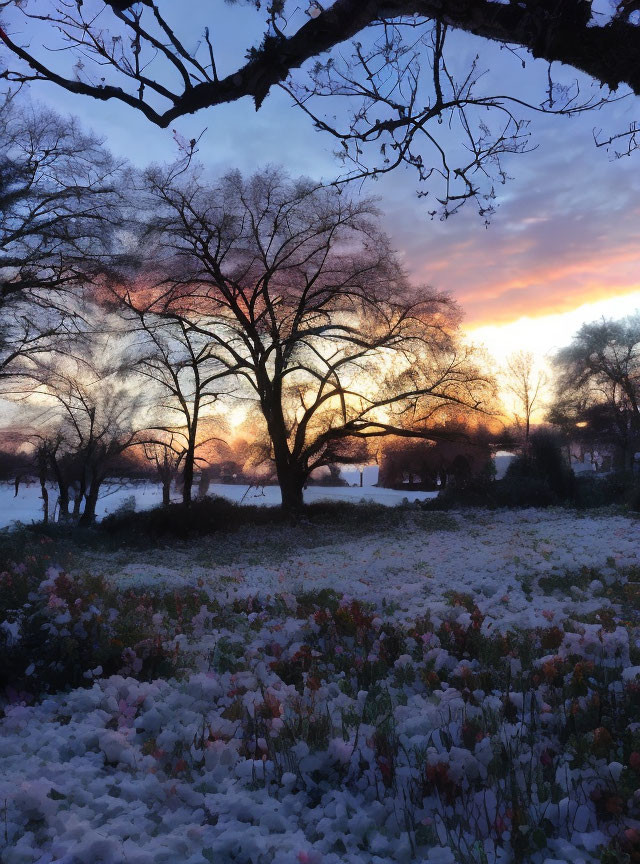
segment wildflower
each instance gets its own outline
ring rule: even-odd
[[[322,858],[322,854],[315,850],[306,851],[302,850],[298,854],[297,859],[300,864],[321,864]]]
[[[540,755],[540,761],[543,766],[547,767],[553,763],[553,758],[555,754],[553,750],[547,747]]]

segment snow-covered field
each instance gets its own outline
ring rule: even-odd
[[[373,501],[393,507],[406,498],[412,501],[435,497],[436,492],[406,492],[374,487],[330,487],[310,486],[304,493],[305,502],[310,503],[321,500]],[[43,507],[39,484],[35,483],[21,485],[16,496],[13,484],[0,482],[0,528],[6,527],[17,521],[27,524],[42,519]],[[134,496],[136,509],[140,510],[160,506],[162,502],[162,486],[152,483],[130,483],[132,484],[105,485],[96,510],[98,520],[113,512],[130,496]],[[220,496],[236,502],[242,501],[247,504],[279,505],[281,501],[279,486],[269,486],[252,488],[242,485],[211,484],[207,494]],[[57,499],[56,490],[52,487],[49,492],[50,496],[49,503],[52,515]],[[175,501],[180,497],[174,494]]]
[[[86,687],[49,695],[32,705],[26,694],[14,693],[0,724],[0,844],[6,864],[121,864],[236,862],[243,864],[380,864],[394,861],[445,864],[634,862],[640,852],[640,634],[639,630],[640,524],[632,518],[610,515],[580,516],[564,510],[430,514],[409,510],[401,527],[375,534],[341,535],[311,546],[302,543],[300,529],[283,527],[226,541],[218,537],[163,549],[81,553],[69,581],[59,575],[58,549],[47,550],[46,577],[29,602],[43,595],[48,638],[84,644],[130,615],[143,632],[146,621],[173,671],[145,675],[151,642],[124,648],[119,673],[106,676],[100,666],[85,670]],[[47,675],[46,661],[39,656],[27,676]],[[32,564],[18,562],[6,576],[13,580]],[[101,592],[84,572],[105,576]]]

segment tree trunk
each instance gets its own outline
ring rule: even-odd
[[[185,456],[183,474],[183,505],[188,508],[191,504],[191,500],[194,468],[194,451],[191,446],[191,441]]]
[[[195,397],[190,422],[188,422],[188,431],[187,446],[185,454],[183,474],[183,505],[187,508],[191,506],[196,443],[199,418],[200,401],[199,390],[197,386],[197,391]],[[196,370],[196,380],[197,378],[197,368]]]
[[[48,524],[48,518],[49,514],[48,507],[49,496],[48,495],[48,491],[46,487],[46,481],[41,476],[40,480],[41,490],[41,495],[43,502],[43,524]]]
[[[299,513],[303,508],[303,489],[305,480],[304,475],[288,466],[283,469],[279,469],[277,465],[276,470],[282,498],[282,508],[291,513]]]
[[[307,474],[300,465],[296,464],[291,458],[286,442],[279,441],[278,445],[274,444],[274,453],[277,477],[281,492],[283,510],[294,514],[299,513],[303,508],[303,489],[307,479]]]
[[[59,520],[67,520],[69,517],[69,505],[70,503],[68,486],[64,483],[59,486]]]
[[[78,523],[83,526],[89,526],[93,524],[95,520],[97,502],[101,483],[100,479],[94,478],[91,481],[88,492],[85,497],[85,505],[83,513]]]
[[[46,485],[47,475],[47,459],[46,454],[43,450],[39,450],[37,457],[38,476],[41,489],[41,495],[43,503],[43,523],[48,525],[49,517],[49,497]]]
[[[58,520],[63,521],[69,518],[69,486],[64,477],[61,469],[55,456],[53,454],[50,459],[58,487],[59,493],[58,503],[59,511]]]
[[[78,488],[74,499],[73,516],[74,520],[78,520],[80,516],[80,508],[86,492],[86,480],[83,473],[81,478],[78,482]]]
[[[282,502],[282,509],[292,514],[300,513],[303,508],[303,489],[308,477],[308,472],[300,461],[293,457],[289,448],[288,431],[282,409],[281,386],[281,381],[277,381],[273,386],[265,379],[262,383],[266,392],[261,398],[261,408],[266,421],[272,445],[277,477],[281,492]]]
[[[163,506],[166,507],[170,505],[171,475],[169,474],[165,474],[162,479]]]

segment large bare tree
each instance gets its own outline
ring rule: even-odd
[[[257,44],[249,44],[224,75],[218,72],[220,47],[228,41],[221,1],[200,23],[201,37],[193,48],[193,14],[185,22],[182,5],[166,0],[50,0],[1,0],[0,38],[12,59],[1,74],[9,81],[51,81],[73,93],[124,103],[143,113],[152,123],[165,128],[182,116],[249,97],[258,109],[273,87],[282,87],[319,128],[334,137],[348,165],[343,179],[386,172],[403,163],[414,166],[421,180],[440,179],[438,195],[445,216],[467,199],[475,199],[483,213],[491,209],[493,183],[504,180],[501,154],[527,149],[523,87],[512,89],[504,81],[494,89],[483,87],[484,66],[478,58],[461,70],[456,46],[448,47],[448,33],[457,30],[474,36],[480,46],[489,41],[505,46],[524,67],[529,56],[549,63],[548,88],[528,107],[538,111],[571,114],[600,105],[618,87],[640,95],[638,2],[624,0],[608,12],[593,9],[591,0],[331,0],[325,3],[293,0],[245,0],[245,16],[257,16],[263,35]],[[554,62],[585,73],[605,90],[582,96],[572,80],[556,82]],[[636,146],[636,123],[626,130],[599,140],[625,150]],[[47,47],[59,49],[54,60],[29,33],[35,26],[39,37],[44,27]],[[329,97],[342,97],[348,106],[342,116]]]
[[[154,261],[166,274],[156,284],[129,291],[128,303],[158,317],[181,321],[193,332],[205,335],[209,358],[236,382],[236,395],[257,403],[267,434],[285,509],[301,507],[303,486],[313,469],[339,461],[346,440],[396,434],[409,435],[429,420],[432,428],[424,437],[438,437],[432,427],[449,407],[487,408],[492,387],[474,365],[470,350],[459,346],[455,333],[459,312],[450,299],[429,289],[412,289],[377,225],[373,204],[304,180],[293,181],[274,168],[245,180],[236,171],[213,185],[196,172],[176,168],[148,173],[149,190],[156,216],[152,229],[161,244]]]
[[[123,165],[112,158],[96,138],[83,132],[76,121],[30,105],[13,93],[6,93],[0,102],[0,378],[28,374],[32,362],[54,347],[62,350],[73,325],[75,302],[67,293],[101,269],[112,252],[114,231],[122,224]]]

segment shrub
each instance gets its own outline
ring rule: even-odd
[[[635,503],[640,504],[640,487],[632,474],[623,472],[618,472],[604,476],[590,475],[576,477],[574,495],[574,499],[576,506],[582,509],[615,505],[628,505],[630,509],[640,509]]]
[[[640,512],[640,484],[636,484],[631,490],[628,496],[627,502],[629,509],[635,512]]]
[[[173,670],[175,658],[170,647],[170,634],[156,616],[157,601],[143,594],[118,592],[99,576],[67,574],[45,554],[48,538],[41,538],[35,550],[19,549],[21,556],[13,560],[5,559],[0,575],[0,650],[3,660],[0,670],[0,693],[9,698],[34,698],[44,693],[90,684],[93,677],[117,673],[134,674],[141,679],[150,679]]]
[[[573,496],[574,478],[573,472],[564,459],[559,439],[552,433],[542,430],[531,435],[528,453],[520,455],[510,463],[505,476],[505,488],[515,491],[520,484],[526,484],[533,499],[547,499],[546,504],[557,503],[569,500]]]
[[[118,506],[114,511],[114,514],[121,515],[128,515],[136,511],[136,499],[135,495],[131,494],[122,500]]]
[[[206,497],[201,500],[192,502],[189,508],[176,504],[124,515],[112,514],[99,523],[98,532],[105,536],[117,537],[119,542],[135,542],[165,538],[185,539],[217,533],[230,533],[247,526],[255,527],[294,524],[351,532],[367,532],[377,525],[386,527],[402,523],[410,507],[402,505],[393,508],[372,502],[353,502],[321,501],[305,506],[295,518],[278,507],[239,504],[220,497]]]
[[[563,457],[559,441],[556,436],[543,430],[531,435],[528,453],[519,455],[510,464],[503,480],[494,480],[489,472],[485,472],[461,486],[447,487],[436,499],[425,503],[425,509],[445,510],[462,507],[545,507],[572,501],[574,490],[574,474]]]

